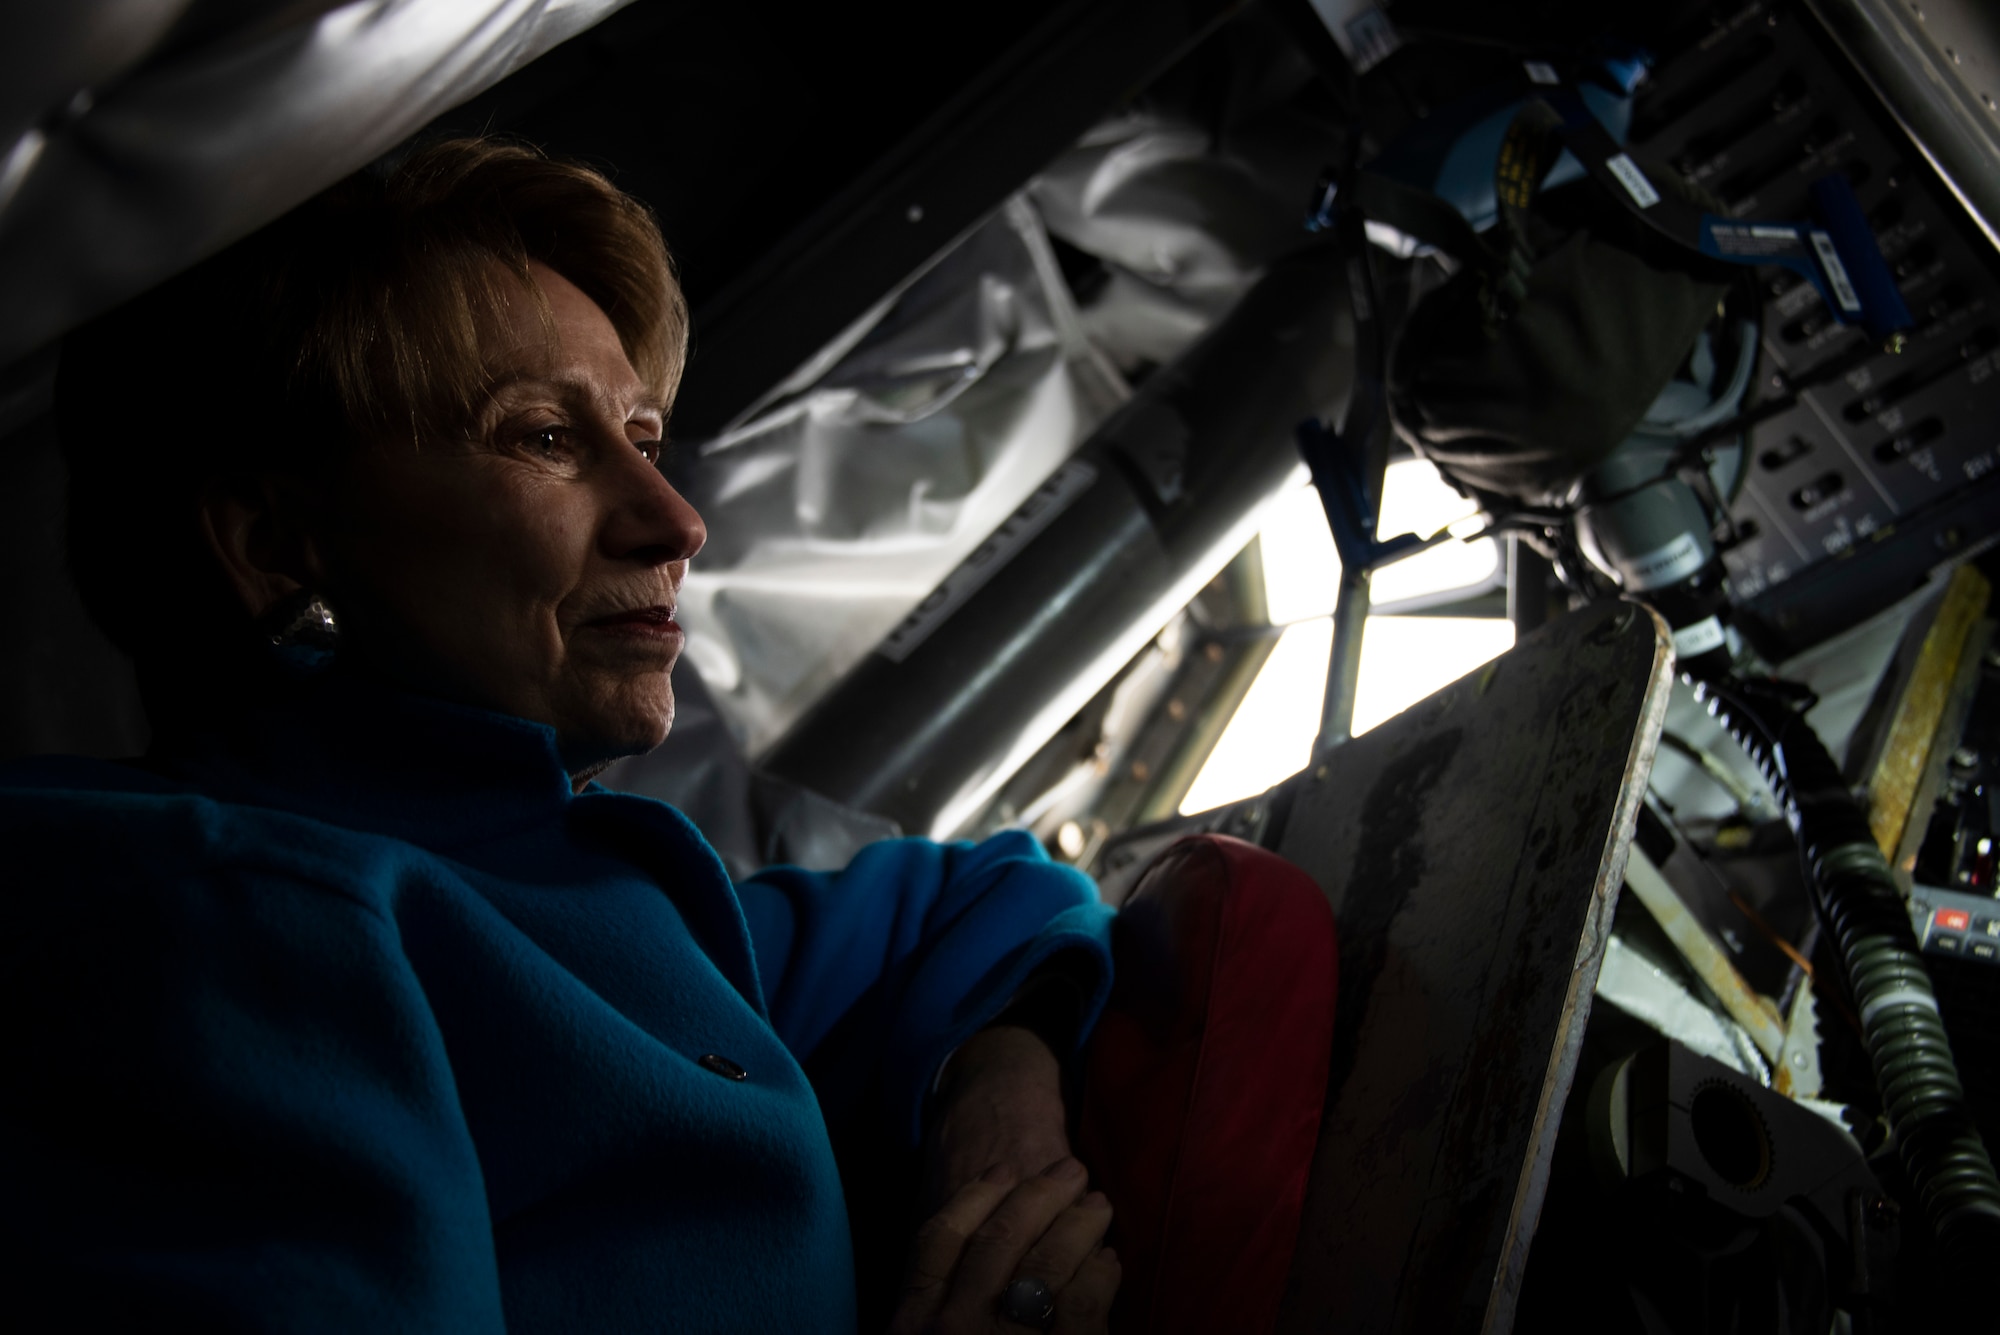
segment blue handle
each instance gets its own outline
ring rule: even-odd
[[[1809,190],[1816,218],[1832,242],[1845,273],[1861,303],[1860,320],[1872,341],[1885,345],[1912,326],[1913,319],[1860,204],[1845,176],[1837,173],[1815,181]]]

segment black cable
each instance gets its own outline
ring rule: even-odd
[[[2000,1248],[2000,1182],[1972,1117],[1903,898],[1862,809],[1824,745],[1803,715],[1809,694],[1791,682],[1720,678],[1696,681],[1697,696],[1751,756],[1782,803],[1798,843],[1819,919],[1832,938],[1855,1005],[1900,1158],[1949,1264],[1987,1264]]]

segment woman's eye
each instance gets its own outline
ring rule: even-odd
[[[550,458],[563,457],[571,452],[571,434],[566,428],[552,426],[532,429],[524,432],[520,438],[522,447],[534,454]]]

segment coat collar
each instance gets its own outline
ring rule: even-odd
[[[564,817],[574,799],[551,727],[515,717],[383,686],[312,650],[292,649],[268,653],[241,680],[240,695],[226,715],[213,717],[150,758],[155,771],[225,800],[289,810],[340,825],[402,839],[438,853],[453,854]]]
[[[591,873],[576,857],[585,845],[644,875],[673,899],[689,929],[725,976],[760,1014],[767,1014],[747,925],[725,866],[694,825],[668,804],[590,784],[578,795],[560,759],[554,728],[511,716],[388,687],[311,650],[260,651],[258,659],[230,676],[231,706],[162,744],[143,764],[155,778],[124,770],[141,787],[163,779],[216,800],[294,813],[348,829],[391,837],[502,879],[571,884]]]

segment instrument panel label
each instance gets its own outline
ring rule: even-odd
[[[1661,197],[1650,181],[1629,155],[1621,153],[1608,159],[1604,165],[1616,178],[1640,209],[1646,209],[1658,203]]]

